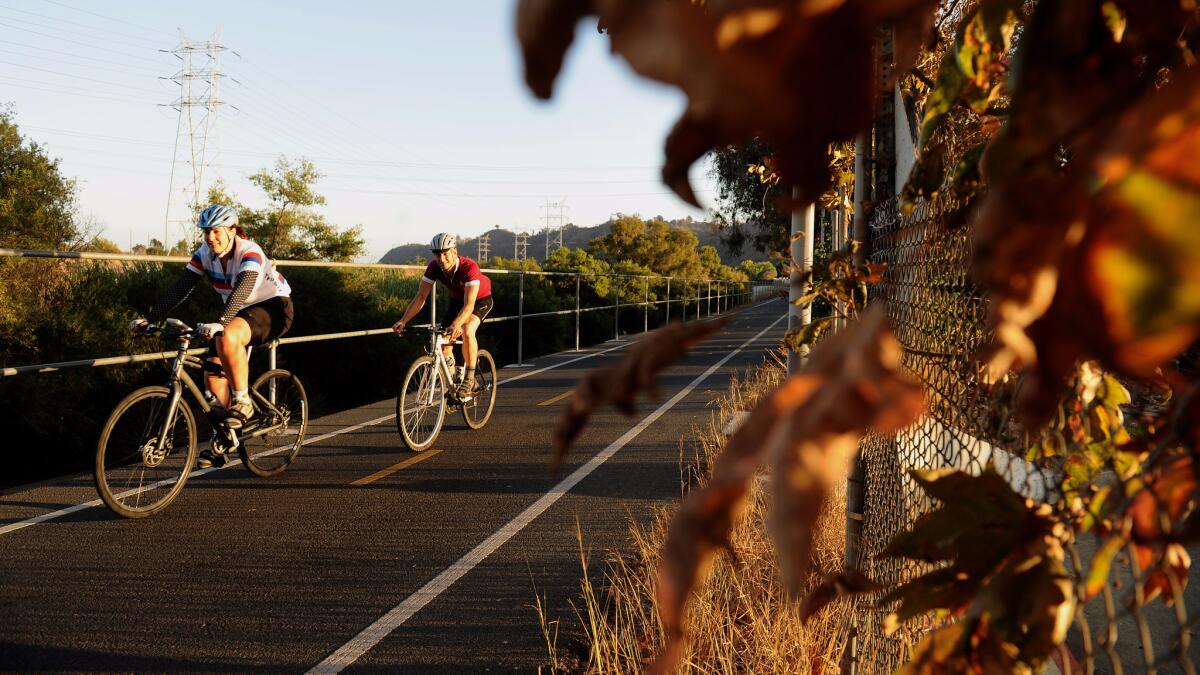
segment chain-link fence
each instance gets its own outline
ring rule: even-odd
[[[866,486],[861,542],[863,571],[887,588],[910,581],[929,569],[923,563],[878,557],[893,537],[936,506],[907,473],[910,468],[956,468],[976,474],[992,465],[1021,494],[1038,501],[1057,499],[1058,472],[1025,461],[1026,435],[986,393],[977,356],[989,337],[986,325],[986,297],[969,279],[970,229],[963,216],[968,205],[948,198],[918,205],[911,213],[901,214],[894,201],[876,206],[870,225],[872,261],[889,265],[876,295],[885,301],[897,335],[904,348],[904,366],[929,389],[930,410],[925,420],[894,436],[869,435],[861,444]],[[1200,611],[1200,586],[1187,587],[1171,608],[1160,599],[1145,601],[1128,553],[1113,566],[1112,575],[1102,592],[1078,609],[1067,642],[1047,672],[1126,673],[1193,673],[1200,653],[1189,637]],[[861,600],[858,613],[856,670],[866,673],[893,672],[910,654],[934,620],[913,621],[888,635],[883,622],[890,608],[874,606],[878,597]],[[1068,548],[1068,567],[1073,569],[1080,592],[1096,546],[1091,535],[1084,535]]]

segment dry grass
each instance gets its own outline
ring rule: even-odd
[[[694,595],[688,611],[689,645],[682,672],[715,673],[807,673],[838,672],[849,605],[836,601],[802,626],[797,617],[796,605],[784,596],[773,546],[766,534],[765,518],[769,504],[765,476],[761,475],[751,491],[752,506],[733,532],[731,539],[737,559],[720,554],[708,579]],[[581,538],[582,598],[575,608],[585,636],[585,644],[569,650],[557,644],[557,625],[548,622],[538,606],[550,656],[547,673],[643,673],[662,645],[664,636],[654,603],[655,570],[668,525],[676,506],[659,509],[649,523],[631,522],[629,548],[624,552],[609,551],[599,585],[595,582]],[[725,441],[722,429],[736,410],[748,410],[760,396],[777,386],[783,377],[783,366],[777,360],[752,373],[746,381],[733,381],[728,392],[717,401],[717,408],[706,428],[699,430],[697,444],[680,454],[684,488],[707,479],[708,468]],[[827,504],[816,535],[813,556],[816,567],[835,571],[842,565],[845,504],[843,490]],[[810,587],[820,581],[815,576],[808,581]]]

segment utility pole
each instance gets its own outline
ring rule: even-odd
[[[544,254],[547,259],[552,250],[556,250],[563,247],[563,231],[565,220],[566,198],[556,202],[546,201],[542,207],[543,213],[542,219],[544,224],[544,239],[545,247]]]
[[[528,233],[519,231],[514,233],[514,259],[521,262],[527,260],[528,240]]]
[[[802,210],[792,211],[791,227],[792,225],[790,253],[792,260],[792,269],[789,286],[789,310],[788,325],[789,331],[794,330],[811,322],[811,304],[801,307],[795,303],[807,290],[804,285],[804,278],[812,270],[815,221],[815,204],[810,203]],[[789,374],[798,372],[806,360],[810,348],[801,347],[799,352],[788,351],[787,366]]]
[[[220,41],[219,32],[206,42],[191,41],[180,31],[180,42],[174,50],[160,50],[172,54],[180,60],[180,70],[168,79],[180,85],[180,95],[174,102],[165,105],[178,110],[177,133],[171,171],[171,179],[164,222],[164,248],[171,248],[170,230],[174,224],[187,240],[195,237],[193,223],[213,178],[220,175],[220,156],[218,126],[218,110],[226,103],[219,98],[219,82],[226,76],[220,69],[220,54],[228,49]]]
[[[490,232],[482,235],[477,239],[477,262],[482,265],[488,258],[490,251]]]

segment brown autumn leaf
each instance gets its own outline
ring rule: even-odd
[[[750,480],[768,457],[776,467],[773,529],[790,590],[795,590],[809,564],[812,530],[821,505],[830,488],[845,478],[856,439],[869,427],[891,430],[912,423],[924,408],[920,387],[899,373],[900,347],[890,332],[882,307],[866,311],[858,321],[815,347],[805,367],[758,403],[715,462],[711,481],[687,496],[669,528],[659,569],[656,593],[658,610],[668,639],[653,669],[657,672],[669,672],[678,662],[684,645],[683,620],[688,596],[707,571],[717,548],[728,548],[728,537],[734,521],[744,507]]]
[[[552,471],[556,471],[562,460],[590,417],[599,407],[610,403],[627,416],[636,413],[637,397],[641,394],[655,396],[657,391],[655,378],[659,372],[686,354],[688,349],[723,328],[728,322],[724,319],[692,322],[674,322],[640,337],[617,364],[590,371],[578,384],[554,430],[554,453],[551,464]]]
[[[1165,605],[1172,606],[1176,599],[1176,585],[1180,591],[1187,587],[1191,558],[1185,547],[1178,543],[1170,543],[1165,545],[1154,547],[1138,545],[1133,546],[1140,568],[1144,575],[1143,588],[1144,602],[1148,603],[1161,595]]]
[[[808,593],[801,603],[799,610],[800,621],[805,622],[835,600],[840,598],[879,591],[883,588],[860,572],[852,570],[847,572],[824,576],[822,583]]]
[[[1097,125],[1078,146],[1077,156],[1061,175],[1039,170],[998,181],[976,215],[974,276],[993,295],[992,318],[998,343],[991,363],[993,376],[1010,366],[1023,366],[1025,379],[1017,402],[1027,422],[1040,423],[1056,404],[1062,383],[1081,358],[1097,358],[1107,370],[1136,377],[1148,377],[1200,335],[1200,229],[1200,174],[1191,158],[1200,155],[1200,70],[1181,73],[1166,86],[1140,97],[1106,123]]]
[[[612,48],[640,75],[679,87],[688,97],[688,106],[667,139],[663,181],[687,202],[698,203],[687,179],[687,169],[709,150],[760,136],[777,150],[778,171],[786,183],[798,186],[801,200],[811,201],[828,181],[825,159],[829,143],[847,140],[870,123],[876,103],[870,53],[876,28],[883,23],[898,25],[896,74],[908,70],[932,22],[934,0],[830,0],[776,1],[748,0],[701,4],[668,0],[591,0],[590,9],[610,35]],[[576,1],[523,0],[518,12],[518,30],[525,51],[527,79],[536,95],[548,97],[553,75],[561,66],[566,21],[573,30],[578,8]],[[815,106],[812,98],[820,92],[839,92]]]
[[[1127,513],[1131,520],[1131,536],[1134,542],[1141,544],[1151,544],[1172,538],[1173,530],[1195,506],[1197,491],[1197,478],[1193,457],[1189,454],[1177,454],[1168,457],[1156,467],[1151,467],[1142,478],[1146,486],[1133,495]]]
[[[588,0],[524,0],[518,4],[516,15],[516,27],[518,40],[523,49],[526,83],[537,97],[547,100],[552,95],[553,83],[561,69],[564,56],[573,40],[578,22],[590,13],[592,2]]]

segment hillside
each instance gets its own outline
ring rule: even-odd
[[[685,228],[691,230],[698,238],[701,246],[710,245],[716,247],[724,264],[734,266],[746,259],[765,259],[764,255],[744,250],[740,256],[734,256],[721,244],[713,223],[684,219],[669,222],[673,228]],[[589,227],[579,227],[572,224],[565,225],[563,233],[563,245],[569,248],[585,248],[591,240],[608,234],[611,221]],[[394,247],[381,258],[379,262],[396,264],[410,262],[419,256],[429,260],[430,254],[427,243],[413,243]],[[514,232],[496,226],[487,233],[490,237],[490,257],[514,258]],[[546,235],[544,231],[528,236],[528,256],[540,262],[544,261],[546,254]],[[459,245],[460,251],[471,258],[478,258],[478,237],[460,239]]]

